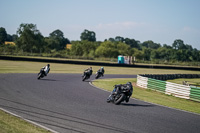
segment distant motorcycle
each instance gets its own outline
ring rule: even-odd
[[[38,74],[38,79],[43,78],[45,76],[45,72],[44,69],[41,69],[39,73]]]
[[[82,77],[82,81],[86,81],[85,80],[90,78],[90,72],[84,72]]]
[[[101,72],[96,72],[95,79],[97,79],[101,77],[102,75],[103,77],[103,73]]]
[[[129,81],[127,84],[123,85],[117,85],[113,86],[115,87],[113,91],[110,95],[107,100],[108,104],[110,102],[112,102],[117,105],[124,101],[129,102],[129,98],[131,97],[133,89],[132,85]]]
[[[41,68],[39,73],[38,74],[38,79],[45,77],[43,76],[47,76],[47,75],[50,71],[50,64],[46,64],[48,65]]]

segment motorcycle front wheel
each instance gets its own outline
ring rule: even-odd
[[[41,78],[41,74],[40,72],[37,79],[40,79]]]
[[[96,79],[98,79],[100,77],[98,73],[95,78]]]
[[[119,94],[119,95],[115,97],[114,102],[114,104],[118,105],[119,104],[124,100],[125,96],[125,95],[126,94],[123,93]]]
[[[82,81],[85,81],[87,76],[85,75],[82,77]]]

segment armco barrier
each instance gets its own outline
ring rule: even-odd
[[[167,75],[137,75],[137,86],[147,89],[150,89],[158,91],[162,93],[164,93],[168,95],[172,95],[176,97],[187,99],[200,102],[200,87],[190,86],[173,83],[165,81],[163,81],[163,80],[179,78],[199,78],[200,76],[199,74],[169,74]],[[159,79],[164,79],[162,80],[157,80]]]
[[[181,78],[200,78],[200,74],[159,74],[155,75],[151,74],[144,74],[139,76],[155,79],[160,80],[167,80]]]
[[[192,100],[199,101],[200,103],[200,88],[199,87],[195,87],[191,86],[190,95],[190,99]]]
[[[137,75],[137,86],[147,89],[148,79],[147,77],[144,77]]]
[[[164,93],[166,88],[166,82],[164,81],[154,79],[150,78],[148,78],[148,81],[147,88],[150,89],[158,91]]]
[[[177,84],[169,82],[166,82],[166,87],[165,94],[172,95],[176,97],[184,98],[187,99],[191,99],[189,98],[190,94],[190,87],[189,86]]]

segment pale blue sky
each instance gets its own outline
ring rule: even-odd
[[[56,29],[60,29],[69,40],[80,40],[80,35],[85,29],[96,32],[97,41],[102,41],[111,37],[121,36],[125,38],[127,37],[133,39],[143,42],[148,40],[152,40],[156,43],[171,45],[175,39],[182,39],[186,45],[188,44],[200,50],[200,0],[0,0],[0,27],[4,27],[8,34],[15,34],[21,23],[31,23],[36,24],[42,35],[47,36]]]

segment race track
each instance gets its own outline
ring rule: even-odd
[[[129,103],[125,104],[117,105],[105,102],[110,93],[94,87],[89,84],[89,82],[82,82],[80,74],[50,74],[42,80],[37,80],[37,74],[0,74],[0,107],[25,118],[61,133],[200,133],[200,115],[195,114],[159,106],[134,99],[131,99]],[[105,75],[105,78],[135,78],[135,75]],[[93,81],[94,76],[90,77]]]

